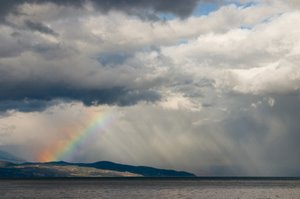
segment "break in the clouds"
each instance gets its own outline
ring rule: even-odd
[[[17,1],[6,1],[0,5],[1,16],[0,33],[0,150],[7,151],[30,161],[48,161],[60,159],[71,161],[87,161],[108,160],[130,164],[147,165],[191,171],[201,175],[299,175],[299,134],[300,70],[299,66],[300,40],[300,11],[297,1],[195,1],[60,1],[50,0],[44,1],[21,0]],[[88,125],[99,116],[112,115],[113,119],[105,128],[87,133]],[[82,141],[75,144],[72,153],[64,154],[65,148],[73,142],[70,138],[85,132],[87,136]]]

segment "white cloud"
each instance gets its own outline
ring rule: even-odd
[[[185,74],[191,74],[191,78],[208,78],[214,80],[217,88],[233,90],[238,92],[258,94],[259,93],[280,93],[297,92],[299,89],[299,74],[300,72],[298,55],[299,57],[300,29],[294,25],[300,23],[300,15],[297,11],[275,17],[271,21],[260,24],[251,29],[234,29],[225,33],[215,33],[200,35],[198,39],[181,45],[162,48],[162,54],[171,59],[178,71]]]
[[[163,96],[163,97],[162,101],[158,102],[158,105],[162,106],[163,108],[170,109],[178,110],[181,109],[189,111],[200,111],[202,107],[201,108],[201,103],[198,102],[198,103],[192,99],[184,96],[180,93],[172,93],[168,92],[164,94],[167,96]]]
[[[271,64],[268,66],[258,68],[244,69],[237,69],[229,70],[222,74],[223,78],[221,78],[217,86],[243,93],[263,94],[264,93],[281,93],[298,92],[300,88],[300,72],[299,67],[292,64],[288,62],[283,62],[279,63]]]
[[[0,67],[11,80],[22,81],[29,80],[33,77],[49,81],[62,82],[73,87],[90,88],[109,88],[118,86],[128,88],[148,88],[160,89],[161,84],[180,84],[179,79],[206,77],[210,78],[215,69],[219,67],[234,68],[247,68],[263,66],[267,62],[274,61],[293,46],[294,42],[290,43],[287,37],[297,39],[297,28],[287,36],[281,30],[289,28],[292,23],[297,23],[298,17],[297,13],[275,18],[270,24],[257,25],[264,20],[274,16],[283,11],[279,5],[271,7],[263,4],[243,8],[232,5],[225,6],[207,16],[191,17],[183,20],[175,19],[164,22],[158,21],[144,21],[116,11],[111,11],[107,15],[95,12],[88,6],[84,9],[72,7],[63,7],[52,4],[32,5],[26,4],[20,9],[26,15],[10,15],[6,21],[13,23],[13,27],[7,30],[7,34],[17,31],[18,37],[14,38],[7,35],[5,39],[11,48],[17,45],[12,45],[16,40],[21,41],[20,50],[17,48],[13,51],[21,54],[9,59],[0,59]],[[40,32],[32,32],[24,27],[24,20],[42,22],[53,29],[59,36],[48,35]],[[124,58],[123,62],[106,68],[101,62],[101,54],[121,53],[125,53],[128,58]],[[240,29],[240,26],[254,26],[254,29]],[[187,39],[188,43],[177,45],[181,39]],[[151,50],[151,46],[155,46],[155,50]],[[294,45],[294,52],[298,51]],[[5,25],[1,27],[8,29]],[[172,79],[168,80],[170,74]]]

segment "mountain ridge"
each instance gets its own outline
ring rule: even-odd
[[[53,162],[35,162],[13,163],[5,161],[0,161],[0,178],[25,178],[58,177],[195,177],[195,175],[191,173],[183,171],[179,171],[167,169],[162,169],[146,166],[135,166],[123,164],[116,163],[108,161],[101,161],[90,163],[73,163],[61,161]]]

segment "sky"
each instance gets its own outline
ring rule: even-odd
[[[49,161],[92,162],[104,160],[135,165],[142,165],[188,171],[203,176],[300,176],[300,17],[300,3],[296,0],[152,0],[108,0],[104,1],[88,0],[13,0],[1,0],[0,13],[0,151],[5,151],[28,161]]]

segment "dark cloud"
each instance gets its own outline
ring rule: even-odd
[[[39,54],[41,56],[46,60],[57,60],[65,58],[72,54],[76,52],[76,50],[71,48],[59,43],[59,44],[44,43],[41,43],[31,46],[30,50],[35,53]]]
[[[0,111],[4,111],[8,110],[13,109],[26,112],[35,111],[40,111],[44,109],[57,103],[56,99],[59,99],[67,101],[81,101],[88,106],[98,104],[104,104],[117,105],[124,106],[133,105],[141,101],[155,101],[160,99],[160,95],[154,91],[148,90],[132,90],[121,87],[117,87],[105,89],[88,89],[73,88],[65,85],[57,84],[38,83],[36,82],[26,83],[14,83],[10,85],[6,84],[0,87]]]
[[[150,0],[152,1],[144,0],[90,0],[92,1],[84,0],[63,0],[65,1],[57,0],[12,0],[8,1],[1,2],[0,9],[0,18],[4,19],[7,14],[12,12],[16,14],[21,14],[17,12],[17,6],[21,5],[25,3],[39,3],[37,4],[46,3],[53,3],[58,5],[69,6],[81,7],[87,2],[92,2],[96,8],[103,12],[106,12],[110,10],[118,10],[123,11],[130,14],[139,15],[143,13],[151,18],[154,16],[148,13],[143,11],[150,11],[154,13],[158,12],[159,13],[172,13],[181,17],[185,17],[191,14],[194,9],[197,5],[200,0]]]
[[[58,33],[57,33],[53,30],[47,26],[42,23],[38,22],[34,22],[29,20],[27,20],[24,22],[27,27],[31,30],[33,31],[37,31],[41,33],[48,34],[55,36],[58,36]]]
[[[171,13],[175,14],[179,16],[184,17],[188,16],[193,10],[196,7],[198,0],[163,0],[165,1],[157,0],[150,1],[146,0],[104,0],[102,1],[94,1],[95,5],[100,9],[104,11],[110,10],[113,9],[124,11],[128,13],[134,13],[136,9],[138,9],[153,10],[154,12]]]
[[[50,101],[32,100],[13,101],[11,100],[3,100],[5,101],[0,101],[0,113],[9,110],[17,110],[23,112],[42,111],[46,108],[52,105],[56,105],[56,101]]]
[[[15,32],[10,35],[7,35],[4,33],[3,32],[0,38],[1,47],[0,48],[0,58],[7,57],[14,57],[20,55],[28,46],[23,42],[17,38],[19,33],[17,33]],[[0,74],[1,76],[1,72]]]
[[[20,55],[24,50],[24,49],[19,48],[12,46],[7,47],[9,48],[0,48],[0,58],[7,57],[12,57]]]

